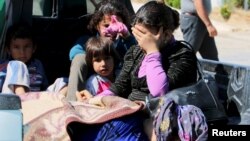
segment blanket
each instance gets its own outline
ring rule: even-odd
[[[140,102],[133,102],[129,100],[120,97],[114,96],[109,96],[99,97],[92,99],[92,102],[87,101],[85,102],[70,102],[66,101],[64,96],[56,93],[46,92],[30,92],[21,97],[22,103],[23,123],[24,141],[49,140],[67,141],[70,140],[69,134],[67,132],[67,127],[70,123],[75,122],[83,123],[86,125],[90,124],[103,123],[113,119],[125,116],[136,112],[144,108],[144,104]]]

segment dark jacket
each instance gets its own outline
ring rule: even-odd
[[[197,59],[195,54],[192,49],[182,42],[178,41],[173,42],[175,43],[170,44],[164,48],[159,52],[161,52],[162,62],[163,68],[167,74],[169,83],[169,90],[180,87],[185,86],[191,83],[196,82],[197,78]],[[143,52],[138,46],[132,46],[125,55],[124,60],[124,64],[122,69],[114,84],[112,84],[110,90],[114,93],[122,97],[127,98],[131,100],[140,100],[144,101],[146,96],[150,94],[147,84],[146,80],[146,76],[142,77],[143,78],[138,78],[138,73],[140,66],[145,54]]]

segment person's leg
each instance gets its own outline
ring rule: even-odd
[[[125,116],[120,118],[114,119],[105,123],[99,130],[95,140],[101,140],[114,141],[112,140],[121,141],[147,141],[149,140],[143,128],[143,117],[139,114],[141,113],[133,113],[135,114]]]
[[[204,37],[206,32],[206,29],[204,29],[204,26],[200,20],[197,16],[186,15],[182,14],[181,16],[180,27],[183,34],[183,36],[184,40],[191,44],[195,52],[197,52],[199,51]]]
[[[201,58],[208,59],[217,61],[219,60],[218,53],[218,52],[214,38],[209,36],[208,33],[207,33],[204,38],[203,42],[199,51],[201,56],[203,57]]]
[[[7,66],[6,76],[2,87],[2,93],[14,93],[18,95],[20,95],[29,91],[30,89],[30,82],[28,69],[26,65],[22,62],[20,61],[14,60],[9,62]]]
[[[85,54],[79,54],[75,56],[71,63],[69,78],[67,94],[66,99],[72,101],[76,101],[76,95],[75,97],[76,91],[80,91],[84,89],[85,89],[85,82],[87,75],[87,67],[85,59]]]

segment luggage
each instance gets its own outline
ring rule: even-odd
[[[22,131],[22,126],[23,122],[22,121],[21,102],[19,96],[12,94],[2,94],[1,92],[0,97],[0,140],[9,141],[22,141],[23,132]]]

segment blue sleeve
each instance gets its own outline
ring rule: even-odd
[[[136,45],[137,45],[137,42],[134,36],[132,34],[124,40],[124,43],[127,48],[127,51],[131,46]]]
[[[123,58],[130,47],[137,44],[137,42],[134,36],[132,35],[131,35],[125,39],[119,40],[115,42],[118,42],[116,46],[116,49],[119,54],[121,58]]]
[[[86,35],[81,37],[80,37],[76,42],[74,46],[70,49],[69,55],[69,59],[72,60],[73,60],[73,59],[77,54],[81,53],[85,53],[85,44],[89,38],[90,37]]]

